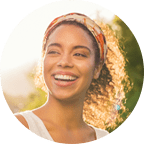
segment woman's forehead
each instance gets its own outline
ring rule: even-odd
[[[54,30],[50,35],[48,39],[47,44],[51,42],[59,42],[70,43],[68,44],[73,43],[80,43],[78,44],[82,43],[84,44],[91,45],[92,47],[92,42],[91,38],[87,33],[87,32],[80,27],[79,26],[64,24],[65,25],[61,25]]]

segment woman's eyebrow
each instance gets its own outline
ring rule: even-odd
[[[79,45],[77,45],[72,48],[74,49],[80,49],[78,48],[86,49],[91,53],[90,47],[89,49],[87,46]],[[62,48],[60,47],[62,47],[61,44],[57,43],[52,43],[48,45],[48,47],[55,46]]]
[[[48,47],[55,46],[60,47],[62,46],[58,43],[52,43],[47,46]]]
[[[87,49],[91,54],[91,52],[90,48],[87,47],[82,45],[78,45],[73,47],[75,48],[73,49],[77,49],[82,48]]]

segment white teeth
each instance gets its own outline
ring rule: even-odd
[[[77,78],[75,76],[63,75],[54,75],[54,78],[64,80],[75,80]]]

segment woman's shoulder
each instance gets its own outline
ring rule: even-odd
[[[103,137],[109,134],[109,132],[105,130],[97,128],[95,128],[96,134],[98,139]]]
[[[22,113],[17,113],[13,115],[25,126],[25,127],[29,129],[29,128],[28,124],[26,120],[22,115]]]
[[[95,128],[96,131],[101,134],[104,135],[104,136],[109,134],[109,132],[105,130],[99,128]]]
[[[109,134],[109,132],[105,130],[98,128],[95,127],[89,124],[88,125],[90,126],[95,130],[97,138],[98,139],[105,136]]]

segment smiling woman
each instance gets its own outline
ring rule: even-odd
[[[42,87],[48,94],[48,101],[41,107],[32,111],[23,112],[15,115],[28,129],[40,136],[49,140],[62,143],[82,143],[96,140],[108,134],[105,127],[109,125],[115,126],[116,118],[121,121],[117,110],[115,110],[115,104],[119,105],[122,110],[126,110],[121,101],[125,98],[124,89],[124,85],[122,84],[122,80],[127,80],[127,77],[124,71],[124,59],[118,47],[117,40],[106,26],[101,24],[104,30],[104,34],[101,29],[95,22],[85,15],[77,13],[71,13],[57,18],[53,21],[51,23],[46,30],[43,42],[42,57],[41,64],[38,68],[38,72],[36,78],[36,84]]]

